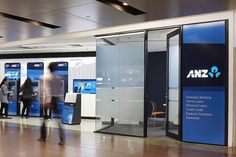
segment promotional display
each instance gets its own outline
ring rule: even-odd
[[[52,73],[63,78],[63,82],[62,83],[64,87],[64,92],[63,92],[64,94],[63,98],[60,100],[57,108],[58,110],[58,114],[54,113],[53,112],[53,117],[61,117],[64,106],[64,99],[65,95],[68,91],[68,62],[55,62],[56,64],[56,68],[54,72]]]
[[[226,138],[225,136],[227,125],[226,121],[227,97],[228,61],[228,57],[226,37],[227,36],[226,29],[226,21],[217,21],[219,22],[203,23],[183,26],[182,68],[182,84],[183,88],[182,99],[183,106],[182,108],[183,130],[183,141],[203,143],[209,144],[226,145]]]
[[[74,93],[89,94],[96,94],[96,81],[95,79],[89,80],[82,80],[74,79],[73,82],[73,91]]]
[[[9,83],[9,101],[8,114],[11,115],[18,115],[19,113],[18,95],[20,86],[21,71],[21,67],[20,63],[6,63],[5,66],[5,77],[8,79]]]
[[[40,90],[39,92],[40,86],[40,76],[41,78],[44,74],[44,63],[42,62],[32,62],[27,64],[27,77],[31,79],[32,80],[33,88],[33,92],[34,94],[30,110],[30,116],[40,116],[40,111],[41,109],[39,96]]]

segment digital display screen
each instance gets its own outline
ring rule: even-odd
[[[73,80],[73,91],[74,93],[89,94],[96,94],[96,82],[95,78],[94,80],[82,80],[77,79]]]

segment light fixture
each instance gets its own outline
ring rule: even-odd
[[[123,3],[124,6],[128,6],[128,3],[124,2]]]
[[[15,20],[28,23],[33,25],[38,26],[47,27],[53,29],[60,28],[60,26],[55,25],[39,21],[32,19],[27,18],[14,15],[2,12],[0,12],[0,16],[14,20]]]
[[[126,12],[133,15],[137,15],[146,14],[145,12],[134,7],[125,2],[122,2],[118,0],[96,0],[98,1],[114,8],[121,11]]]
[[[109,38],[114,37],[125,36],[132,35],[136,35],[143,34],[146,32],[141,31],[143,32],[139,32],[127,33],[121,34],[107,35],[100,35],[94,36],[98,39]]]
[[[28,45],[21,45],[21,48],[35,49],[36,48],[51,48],[56,47],[54,48],[65,47],[69,47],[67,48],[72,47],[82,47],[80,44],[76,43],[59,43],[57,44],[42,44]]]

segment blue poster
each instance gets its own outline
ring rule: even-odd
[[[30,116],[40,116],[40,113],[41,109],[39,96],[40,82],[40,77],[44,75],[44,63],[42,62],[31,62],[27,64],[27,77],[31,79],[32,80],[33,88],[33,92],[35,96],[33,96],[33,97],[30,110]]]
[[[73,91],[74,93],[89,94],[96,94],[96,80],[94,79],[85,79],[81,80],[77,79],[74,79],[73,82]]]
[[[227,127],[227,120],[226,116],[227,100],[228,62],[228,55],[226,37],[226,28],[225,21],[216,21],[218,22],[203,23],[183,26],[182,68],[182,84],[183,88],[182,95],[182,107],[183,141],[211,144],[222,145],[227,145],[227,139],[226,135]]]
[[[8,79],[9,83],[9,93],[10,91],[9,97],[9,101],[8,114],[11,115],[17,115],[19,113],[18,96],[19,89],[20,85],[21,71],[21,67],[20,63],[6,63],[5,66],[5,77]]]
[[[63,80],[62,84],[64,85],[64,96],[65,98],[65,94],[68,92],[68,62],[54,62],[57,64],[56,69],[53,73],[54,74],[59,76],[63,78]],[[61,117],[63,111],[64,105],[64,100],[60,100],[58,104],[57,110],[58,108],[58,114],[54,113],[53,112],[53,117]]]

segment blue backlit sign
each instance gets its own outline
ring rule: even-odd
[[[225,21],[219,21],[217,22],[203,23],[183,26],[183,36],[182,59],[182,74],[183,72],[182,83],[183,88],[182,95],[182,120],[183,126],[182,131],[183,137],[183,141],[222,145],[226,145],[226,139],[225,135],[226,129],[226,124],[227,86],[228,75],[227,70],[228,60],[227,56],[226,29]]]

